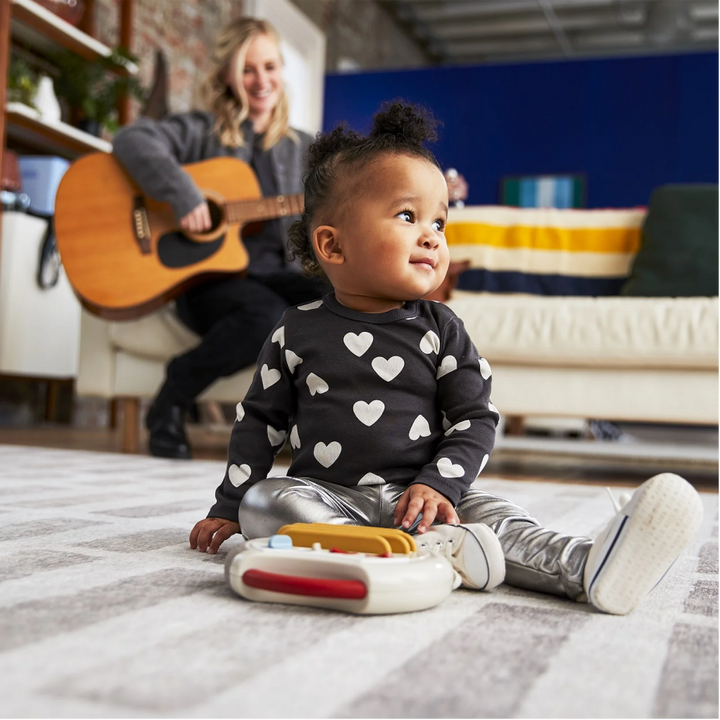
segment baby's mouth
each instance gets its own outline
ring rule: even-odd
[[[436,268],[435,267],[435,261],[431,258],[423,258],[415,260],[410,260],[411,264],[420,265],[426,265],[432,269]]]

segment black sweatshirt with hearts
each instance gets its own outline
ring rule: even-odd
[[[227,469],[208,516],[237,521],[240,502],[248,487],[266,478],[276,455],[286,441],[292,446],[292,462],[287,475],[325,481],[345,486],[424,483],[441,493],[455,505],[488,461],[500,415],[490,401],[491,375],[490,365],[478,353],[459,318],[444,304],[423,300],[408,302],[403,308],[379,314],[362,313],[342,306],[331,293],[319,301],[288,309],[264,345],[258,360],[258,369],[245,399],[237,407],[237,417],[229,444]]]

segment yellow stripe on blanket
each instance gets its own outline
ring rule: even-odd
[[[481,268],[494,272],[510,271],[536,274],[561,275],[577,277],[626,277],[629,273],[634,253],[593,253],[538,250],[527,248],[500,248],[489,245],[469,245],[449,245],[451,260],[456,261],[470,260],[472,268]]]
[[[625,255],[636,253],[640,246],[641,229],[646,213],[645,208],[578,210],[563,210],[552,208],[519,208],[504,206],[470,206],[462,208],[451,208],[445,234],[454,256],[469,258],[471,254],[479,260],[476,249],[482,247],[565,253],[587,253]],[[474,267],[486,267],[483,263],[474,263]],[[508,270],[522,268],[503,267]],[[460,247],[467,249],[464,255]]]
[[[530,250],[558,251],[576,253],[636,253],[640,246],[640,227],[608,228],[575,228],[514,226],[506,227],[472,222],[458,222],[451,220],[444,231],[449,246],[491,246],[499,248],[524,248]]]

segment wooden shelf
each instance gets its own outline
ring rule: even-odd
[[[39,151],[53,153],[70,160],[74,159],[89,152],[109,152],[113,149],[111,143],[84,132],[63,122],[55,122],[44,120],[36,110],[20,103],[7,103],[5,107],[6,119],[6,130],[8,137],[22,142],[35,148]]]
[[[32,0],[11,0],[11,36],[17,39],[45,54],[51,54],[62,48],[69,50],[90,61],[111,55],[112,49],[73,26],[42,6]],[[116,72],[121,75],[135,75],[139,71],[136,64],[128,62],[126,66],[119,66]]]

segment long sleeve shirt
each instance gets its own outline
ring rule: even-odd
[[[209,516],[237,521],[240,502],[247,488],[267,477],[276,454],[286,441],[292,447],[292,462],[287,474],[349,486],[423,483],[438,491],[455,505],[486,464],[492,449],[499,414],[490,401],[491,371],[488,362],[479,356],[460,319],[444,304],[421,300],[409,302],[399,309],[379,314],[362,313],[342,306],[331,293],[318,301],[288,309],[262,348],[255,377],[245,399],[237,405],[237,417],[229,444],[227,469]]]
[[[245,145],[234,148],[223,146],[213,130],[215,116],[209,112],[191,111],[174,115],[159,121],[142,118],[122,129],[114,139],[113,154],[128,173],[148,196],[160,201],[169,203],[178,219],[184,216],[204,200],[190,175],[180,166],[213,158],[231,156],[253,165],[256,138],[251,121],[246,121],[242,127]],[[265,152],[269,171],[275,181],[274,194],[291,195],[303,192],[302,176],[306,169],[307,153],[312,137],[298,130],[293,130],[296,139],[286,136]],[[273,268],[267,266],[265,236],[262,234],[243,240],[250,257],[250,272],[260,273]],[[275,221],[280,228],[273,234],[282,241],[277,251],[284,254],[287,232],[295,217],[283,217]]]

